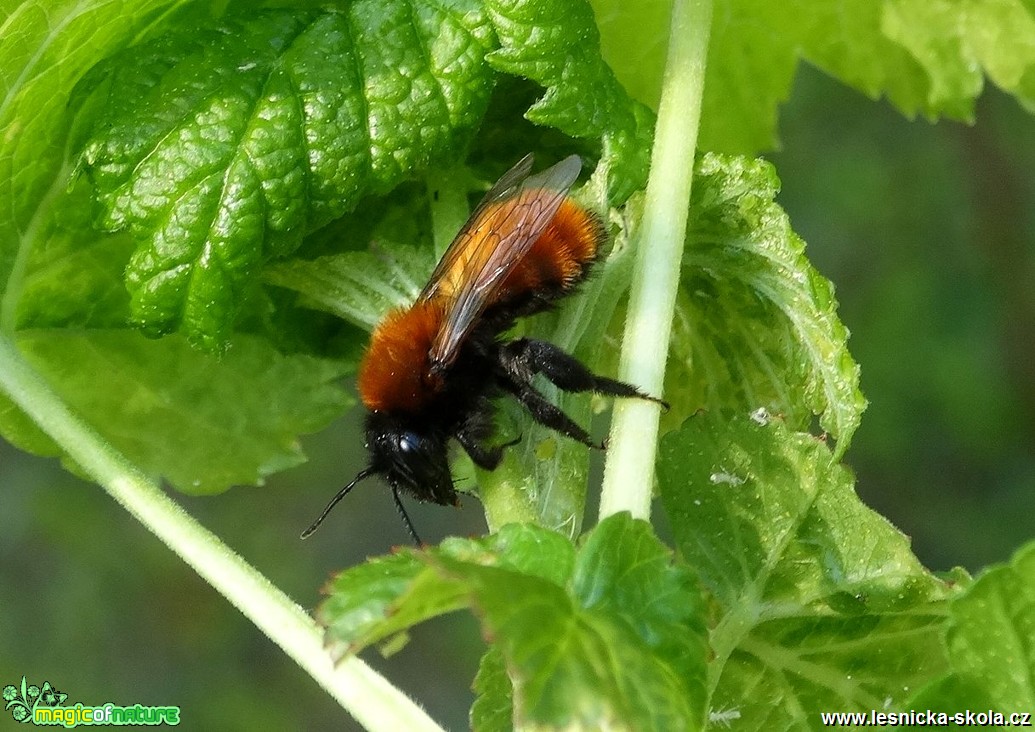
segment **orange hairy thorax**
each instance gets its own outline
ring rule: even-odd
[[[365,407],[370,411],[415,412],[425,407],[438,391],[439,379],[430,375],[429,353],[433,340],[441,325],[443,314],[441,304],[437,301],[418,302],[409,309],[397,309],[390,312],[382,319],[373,332],[369,346],[360,365],[358,380],[358,391]]]

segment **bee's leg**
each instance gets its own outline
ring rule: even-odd
[[[500,445],[492,445],[495,409],[493,403],[487,398],[480,398],[453,435],[478,467],[491,471],[497,467],[502,459],[505,448],[518,444],[520,440],[520,436],[513,440]]]
[[[515,395],[531,415],[535,421],[595,449],[605,449],[601,443],[594,442],[588,432],[575,422],[559,408],[551,403],[530,384],[531,375],[520,371],[510,372],[500,359],[507,376],[502,382],[506,389]]]
[[[497,446],[487,447],[479,442],[477,438],[464,426],[457,431],[454,436],[477,466],[485,470],[493,471],[498,466],[502,459],[505,446]]]
[[[590,391],[607,395],[643,399],[655,402],[668,409],[669,405],[662,400],[643,393],[636,387],[627,383],[594,374],[578,360],[555,345],[542,341],[522,338],[501,346],[500,363],[508,373],[520,374],[525,382],[529,382],[534,374],[541,373],[560,389],[570,392],[581,392]]]

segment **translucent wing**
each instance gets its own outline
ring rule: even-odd
[[[574,155],[535,175],[529,175],[533,161],[531,153],[520,161],[493,186],[448,248],[418,300],[442,298],[448,303],[442,326],[433,343],[429,354],[433,369],[447,368],[455,359],[460,346],[485,309],[492,304],[501,284],[527,253],[552,220],[581,169],[581,159]]]
[[[443,255],[418,299],[426,300],[435,295],[440,288],[444,273],[461,269],[460,262],[468,253],[470,246],[470,231],[489,206],[513,195],[521,183],[528,177],[534,162],[534,154],[529,153],[504,174],[488,191],[465,223]]]

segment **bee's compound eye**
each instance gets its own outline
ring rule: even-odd
[[[417,451],[421,442],[421,438],[416,434],[412,432],[405,432],[400,435],[398,444],[401,451],[405,453],[409,453]]]

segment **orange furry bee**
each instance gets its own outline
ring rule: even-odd
[[[534,388],[532,378],[540,373],[562,390],[655,400],[629,384],[596,375],[570,355],[550,343],[526,338],[508,340],[503,336],[519,318],[549,309],[555,301],[571,293],[587,276],[607,237],[602,221],[567,195],[582,169],[580,158],[573,155],[532,176],[533,155],[523,158],[491,188],[447,250],[421,293],[411,307],[390,311],[375,328],[359,369],[358,390],[367,413],[365,429],[370,463],[330,501],[323,513],[302,535],[308,537],[334,507],[361,479],[381,474],[391,488],[397,506],[414,540],[420,543],[399,497],[402,490],[421,500],[449,506],[459,502],[448,464],[448,442],[455,438],[477,466],[490,471],[499,465],[505,446],[489,444],[493,433],[494,399],[506,393],[518,399],[536,421],[586,445],[600,448],[586,431]]]

